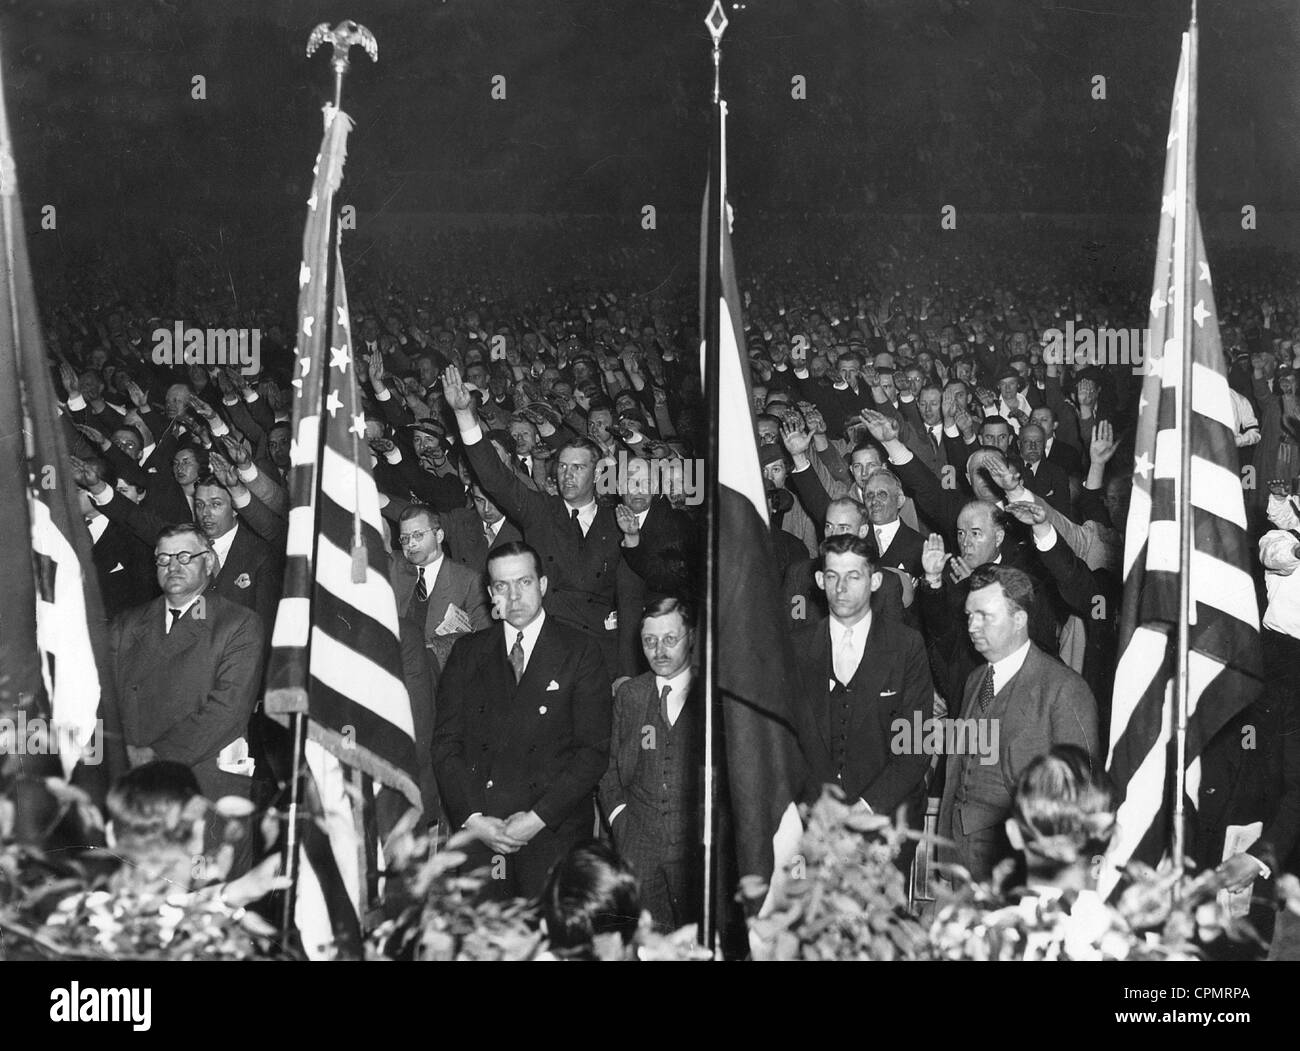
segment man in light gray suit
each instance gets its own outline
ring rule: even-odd
[[[962,864],[977,881],[988,881],[997,863],[1013,854],[1003,826],[1012,809],[1013,789],[1028,762],[1060,743],[1081,747],[1095,766],[1104,762],[1098,747],[1098,722],[1095,698],[1082,677],[1030,642],[1028,626],[1034,591],[1033,581],[1022,571],[999,564],[986,564],[972,573],[965,607],[971,642],[986,662],[971,671],[965,686],[958,731],[944,737],[958,743],[957,754],[949,754],[937,833],[954,844],[941,850],[940,860]],[[977,741],[988,749],[959,746]]]
[[[477,572],[444,556],[442,544],[444,535],[439,514],[425,505],[413,504],[400,514],[398,526],[402,555],[393,554],[390,575],[400,616],[413,620],[423,631],[426,646],[437,657],[439,670],[444,667],[452,646],[459,636],[484,629],[491,624],[486,591],[482,578]]]

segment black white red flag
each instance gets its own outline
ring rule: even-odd
[[[718,601],[708,622],[718,644],[717,677],[729,805],[734,832],[736,874],[771,881],[774,873],[774,837],[784,825],[797,837],[800,828],[793,806],[802,794],[807,771],[798,743],[796,665],[779,579],[754,422],[748,360],[743,351],[741,303],[732,251],[726,188],[725,101],[716,101],[713,163],[706,189],[701,230],[701,316],[705,338],[703,358],[707,385],[708,357],[716,354],[718,383],[708,394],[717,430],[716,487]],[[734,888],[719,887],[719,892],[729,898]]]

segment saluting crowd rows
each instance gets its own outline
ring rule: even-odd
[[[931,798],[949,854],[983,881],[1012,850],[1005,828],[1020,773],[1055,745],[1073,745],[1104,767],[1122,581],[1121,564],[1140,378],[1129,365],[1045,360],[1044,333],[1071,317],[1078,326],[1124,321],[1141,297],[1062,281],[1012,255],[996,281],[957,261],[940,281],[846,257],[832,281],[818,268],[754,266],[745,304],[755,423],[783,592],[800,666],[800,743],[813,774],[807,792],[835,783],[854,804],[922,825]],[[631,864],[656,923],[673,928],[699,919],[700,710],[695,639],[702,584],[702,507],[687,488],[704,449],[698,327],[689,301],[640,292],[632,281],[578,283],[535,293],[396,290],[386,276],[387,293],[354,299],[354,360],[365,401],[365,430],[388,531],[426,818],[473,834],[470,865],[503,862],[493,893],[535,896],[554,862],[596,830]],[[119,305],[60,309],[48,331],[98,576],[109,615],[117,711],[106,721],[136,768],[161,759],[190,766],[204,795],[274,800],[282,731],[258,710],[283,570],[292,446],[293,348],[263,315],[260,370],[155,364],[147,333],[187,319]],[[1222,283],[1219,305],[1239,421],[1238,444],[1259,561],[1269,690],[1244,716],[1269,743],[1246,758],[1206,749],[1202,791],[1222,791],[1226,802],[1198,819],[1189,853],[1244,886],[1293,870],[1300,809],[1295,690],[1300,669],[1299,509],[1290,498],[1300,463],[1300,412],[1294,371],[1300,302],[1263,282]],[[995,753],[934,755],[896,729],[945,715],[997,725]],[[1222,858],[1225,828],[1260,819],[1265,832],[1248,853]],[[1249,777],[1231,776],[1237,762],[1260,765]]]

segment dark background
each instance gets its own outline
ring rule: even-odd
[[[377,67],[356,48],[343,106],[356,120],[342,198],[366,215],[607,215],[634,230],[647,202],[665,213],[697,214],[706,163],[711,62],[701,0],[377,0],[133,0],[45,2],[9,0],[0,6],[4,76],[28,230],[37,230],[41,204],[58,206],[60,245],[93,235],[103,243],[144,226],[172,240],[218,234],[223,251],[296,250],[323,101],[331,94],[327,50],[307,60],[304,45],[314,24],[350,17],[368,26],[380,41]],[[914,212],[936,216],[942,204],[984,212],[1137,213],[1153,216],[1158,203],[1170,102],[1188,0],[749,0],[742,11],[729,4],[722,77],[730,107],[731,199],[748,215]],[[1203,0],[1201,11],[1199,196],[1203,212],[1294,209],[1300,178],[1300,5],[1293,0]],[[490,77],[507,77],[507,101],[490,99]],[[190,77],[207,77],[207,101],[190,99]],[[807,77],[807,101],[790,98],[793,75]],[[1107,100],[1091,99],[1091,77],[1106,76]]]

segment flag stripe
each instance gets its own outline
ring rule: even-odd
[[[1235,430],[1210,276],[1194,196],[1194,177],[1186,158],[1195,123],[1195,27],[1185,36],[1174,97],[1153,282],[1150,346],[1162,352],[1147,362],[1135,446],[1135,470],[1124,557],[1125,582],[1110,736],[1109,767],[1120,801],[1109,866],[1100,888],[1109,893],[1118,871],[1132,859],[1154,864],[1171,840],[1175,660],[1179,627],[1182,622],[1180,495],[1183,453],[1189,453],[1192,549],[1187,583],[1190,594],[1185,791],[1194,805],[1199,787],[1199,755],[1214,736],[1257,695],[1260,685],[1259,618],[1255,591],[1248,568],[1251,555],[1234,435]],[[1184,354],[1191,353],[1190,428],[1184,433],[1180,403]],[[1189,301],[1196,312],[1187,326],[1184,312]],[[1188,262],[1195,287],[1187,287]]]

